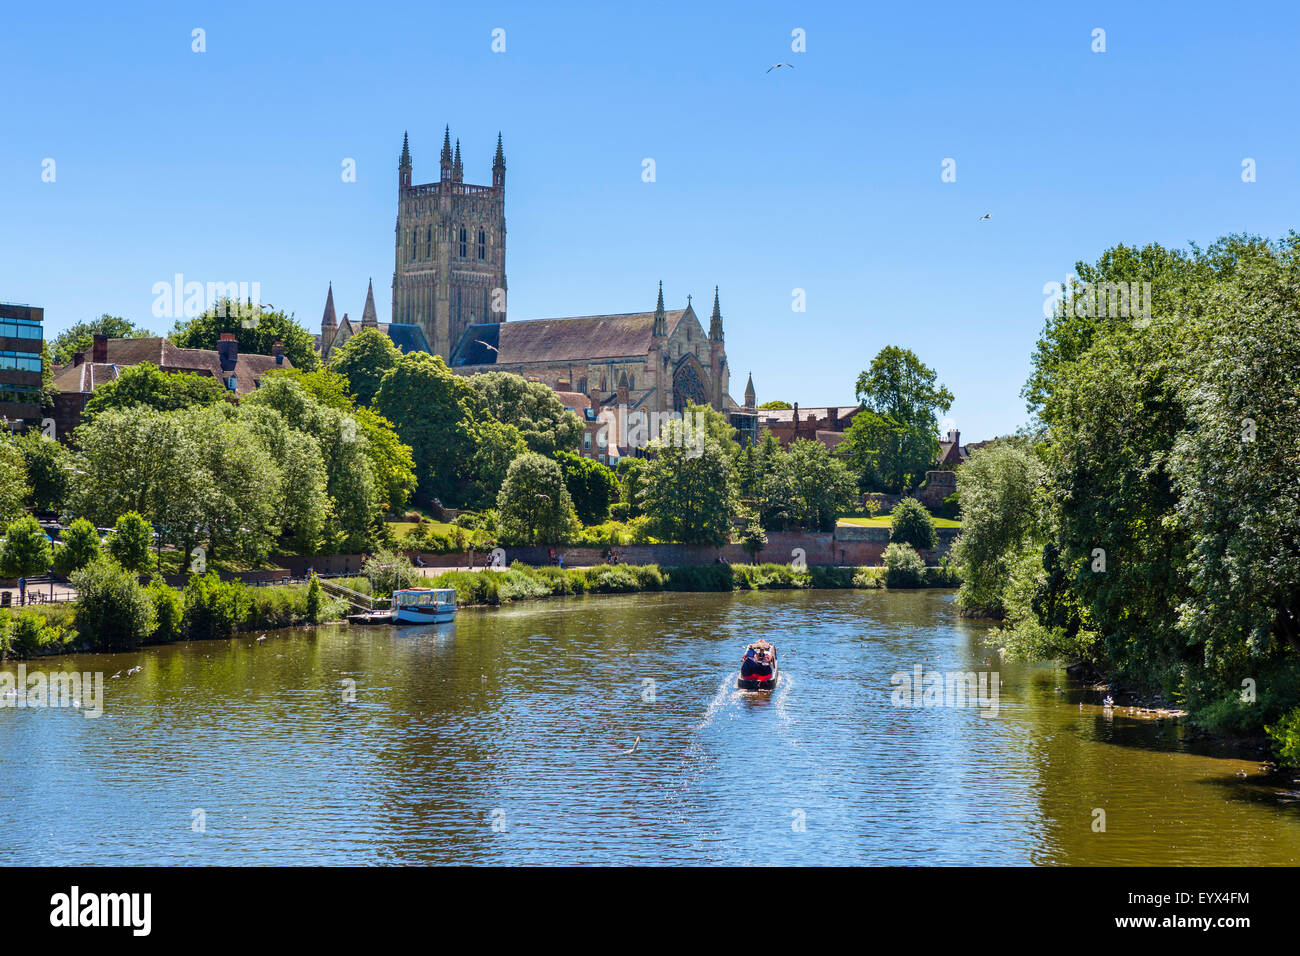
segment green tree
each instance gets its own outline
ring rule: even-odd
[[[962,584],[956,600],[963,613],[1000,618],[1006,611],[1005,590],[1010,579],[1011,564],[1026,548],[1039,555],[1046,540],[1042,497],[1045,475],[1044,466],[1023,440],[1001,440],[976,450],[956,473],[962,504],[962,529],[953,549],[953,560],[961,567]]]
[[[347,340],[338,350],[331,354],[328,367],[348,380],[352,394],[361,406],[370,406],[385,374],[396,366],[402,354],[389,337],[377,329],[363,328]]]
[[[562,542],[572,529],[575,519],[573,508],[560,464],[537,453],[525,452],[511,463],[497,500],[498,532],[504,544],[550,544]]]
[[[741,536],[741,545],[745,552],[750,555],[751,563],[756,563],[757,556],[767,546],[768,538],[757,516],[753,514],[747,514],[744,529]]]
[[[864,490],[902,493],[915,486],[933,466],[938,456],[938,417],[952,406],[953,394],[937,383],[936,373],[921,362],[912,351],[888,345],[874,359],[870,368],[859,375],[856,391],[862,406],[846,433],[840,449],[858,475]]]
[[[35,429],[31,429],[14,439],[23,456],[27,478],[31,489],[26,504],[35,511],[58,512],[63,508],[68,490],[69,479],[72,468],[72,455],[66,446]]]
[[[488,417],[517,428],[531,451],[550,456],[559,451],[572,451],[577,449],[583,430],[583,424],[574,413],[567,411],[554,390],[541,382],[530,382],[517,375],[503,372],[478,373],[465,379],[472,391],[474,416],[481,418]]]
[[[436,497],[445,502],[460,500],[462,466],[473,454],[472,428],[475,392],[463,377],[453,374],[442,358],[418,351],[402,356],[397,365],[386,374],[375,397],[374,409],[394,424],[401,439],[413,452],[419,492],[428,498]]]
[[[628,506],[628,519],[639,517],[642,513],[641,507],[642,495],[645,486],[646,472],[648,461],[639,457],[625,456],[620,458],[614,471],[621,485],[620,501]]]
[[[231,301],[223,298],[205,312],[191,319],[177,321],[170,335],[171,340],[180,347],[215,350],[223,332],[234,334],[241,353],[271,355],[276,342],[283,343],[285,355],[295,368],[310,371],[320,366],[313,335],[297,323],[293,315],[277,310],[271,305],[254,305],[250,302]]]
[[[918,550],[933,550],[938,544],[937,534],[933,521],[927,509],[919,502],[912,498],[904,498],[891,510],[891,532],[890,541],[909,545]]]
[[[1081,283],[1067,291],[1038,342],[1025,395],[1043,430],[1048,542],[1031,580],[1007,590],[1008,618],[1022,619],[1028,639],[1010,629],[1011,647],[1073,647],[1116,677],[1181,696],[1198,720],[1230,732],[1255,731],[1286,713],[1300,698],[1296,540],[1300,540],[1300,511],[1293,477],[1296,472],[1297,311],[1292,304],[1300,292],[1300,238],[1293,232],[1277,244],[1252,236],[1225,236],[1206,250],[1115,246],[1093,263],[1076,264]],[[1262,688],[1257,701],[1242,701],[1243,674]],[[1029,577],[1012,561],[1012,580]]]
[[[563,469],[566,486],[572,499],[578,518],[586,525],[600,524],[608,520],[610,506],[619,493],[619,485],[613,469],[596,461],[570,452],[559,452],[554,456]]]
[[[46,574],[52,562],[52,550],[50,541],[34,516],[24,515],[8,525],[3,543],[0,547],[0,575],[7,577],[29,577]]]
[[[371,452],[372,444],[367,432],[354,416],[346,411],[329,407],[316,400],[297,378],[277,374],[266,378],[258,391],[241,402],[241,407],[263,405],[277,411],[291,428],[311,436],[318,445],[325,468],[328,502],[323,533],[326,551],[359,551],[371,543],[382,510]]]
[[[92,349],[94,336],[98,334],[113,338],[132,338],[147,337],[152,334],[149,330],[120,317],[103,314],[97,319],[78,322],[61,333],[53,342],[52,353],[53,361],[60,365],[66,365],[72,362],[77,352],[86,352]]]
[[[796,494],[793,512],[796,523],[802,527],[827,532],[834,530],[839,516],[853,507],[856,494],[856,482],[845,464],[832,456],[822,442],[800,439],[792,443],[786,455]]]
[[[54,551],[54,568],[61,575],[67,577],[96,560],[101,555],[101,544],[99,532],[92,523],[84,518],[76,518],[61,534],[61,546]]]
[[[123,513],[134,511],[144,516],[159,532],[163,541],[187,554],[196,546],[205,501],[213,492],[213,478],[203,465],[201,445],[208,440],[191,419],[176,413],[134,408],[106,410],[93,421],[80,425],[73,436],[78,449],[69,497],[70,511],[89,519],[98,527],[111,527]]]
[[[31,494],[31,489],[28,483],[26,470],[25,457],[19,444],[11,436],[0,432],[0,525],[6,524],[23,513],[25,503]]]
[[[349,392],[346,378],[327,369],[304,373],[295,369],[271,373],[276,377],[289,377],[318,403],[348,414],[355,420],[357,429],[366,437],[366,453],[370,460],[381,509],[388,513],[399,513],[405,509],[416,489],[415,467],[411,448],[402,442],[392,422],[370,408],[358,405]]]
[[[108,538],[107,547],[110,554],[120,566],[127,570],[138,574],[148,571],[153,563],[151,556],[152,530],[150,525],[140,513],[132,511],[122,515],[117,519],[113,534]]]
[[[696,443],[699,436],[682,421],[668,422],[662,436],[651,443],[647,449],[650,456],[645,472],[645,483],[640,493],[642,510],[651,517],[656,536],[666,541],[721,546],[730,541],[731,517],[735,504],[730,454],[711,435]]]
[[[757,406],[758,410],[792,410],[793,406],[791,403],[781,400],[772,400],[761,404]]]
[[[106,410],[142,407],[163,411],[176,410],[193,406],[213,405],[224,401],[227,390],[215,379],[190,373],[168,373],[147,362],[121,369],[117,378],[109,380],[96,388],[82,412],[82,421],[87,423]]]
[[[71,582],[78,594],[75,605],[74,624],[78,634],[99,650],[127,650],[138,646],[156,629],[157,619],[153,603],[147,590],[139,581],[136,574],[121,567],[111,557],[101,556],[73,574]]]
[[[490,419],[470,423],[468,427],[473,449],[472,454],[464,469],[469,484],[464,500],[476,508],[494,505],[512,462],[527,451],[527,445],[517,427]]]

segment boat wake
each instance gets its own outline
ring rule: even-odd
[[[734,675],[729,675],[721,681],[716,693],[705,709],[703,716],[694,729],[698,731],[708,727],[729,704],[733,705],[739,702],[743,692],[736,687]]]

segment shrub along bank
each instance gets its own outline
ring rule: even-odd
[[[85,651],[117,651],[180,640],[222,639],[237,634],[343,619],[350,610],[346,602],[325,595],[318,582],[252,588],[237,580],[222,581],[215,572],[193,576],[180,593],[157,580],[144,584],[107,556],[96,559],[73,578],[81,596],[76,602],[0,612],[0,660]],[[505,570],[453,571],[417,581],[422,586],[457,589],[459,605],[494,605],[553,596],[664,591],[703,592],[792,589],[870,589],[956,586],[959,582],[950,567],[918,568],[919,559],[905,562],[904,571],[891,567],[810,567],[802,571],[785,564],[720,564],[663,568],[656,565],[606,565],[584,568],[535,567],[517,563]],[[371,593],[370,578],[339,578],[338,582],[362,593]]]

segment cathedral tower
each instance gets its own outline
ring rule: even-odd
[[[505,162],[500,134],[493,164],[491,186],[465,184],[458,139],[453,153],[449,126],[445,129],[438,182],[412,184],[409,145],[405,137],[399,167],[399,204],[396,227],[392,309],[393,323],[420,325],[433,353],[448,359],[469,324],[506,321],[504,182]]]

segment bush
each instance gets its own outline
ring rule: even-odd
[[[890,543],[884,552],[885,581],[888,588],[916,588],[922,585],[925,572],[925,564],[917,552],[910,544]]]
[[[147,590],[133,573],[123,568],[111,557],[102,556],[72,575],[71,581],[78,594],[75,606],[75,626],[79,635],[97,650],[123,650],[137,647],[154,632],[157,622],[154,604]]]
[[[375,596],[389,596],[395,590],[413,586],[419,576],[416,572],[410,560],[401,552],[384,550],[378,552],[367,559],[363,567],[363,572],[367,580],[371,582],[371,592]]]
[[[20,611],[0,612],[0,660],[28,657],[45,653],[65,651],[77,636],[74,626],[75,608],[70,604],[53,604]]]
[[[570,539],[570,543],[576,546],[601,548],[608,547],[619,547],[632,543],[633,533],[627,525],[621,522],[612,520],[601,524],[581,527]]]
[[[148,638],[147,643],[163,643],[179,640],[182,635],[184,607],[181,596],[176,590],[157,577],[148,585],[147,592],[153,606],[156,621],[155,630]]]
[[[664,581],[664,589],[672,591],[731,591],[735,583],[735,572],[731,564],[710,564],[708,565],[686,566],[668,569]]]
[[[852,581],[852,587],[862,589],[880,589],[884,587],[885,568],[879,567],[860,566],[855,570]]]
[[[1275,724],[1265,727],[1267,733],[1274,743],[1274,748],[1277,759],[1281,765],[1289,767],[1300,767],[1300,707],[1297,707]]]
[[[896,505],[891,513],[891,542],[908,545],[917,550],[933,550],[937,545],[937,533],[930,515],[923,505],[911,498],[904,498]]]
[[[184,590],[183,632],[191,639],[211,639],[229,637],[241,628],[248,618],[252,603],[246,586],[238,580],[222,582],[214,570],[206,574],[191,576]]]
[[[590,590],[599,593],[630,593],[642,590],[640,582],[630,566],[623,565],[615,566],[603,565],[587,569],[586,576]]]
[[[131,511],[117,518],[113,535],[109,538],[107,546],[109,552],[123,568],[138,573],[148,571],[152,565],[152,557],[150,553],[152,529],[148,522],[137,512]]]
[[[318,578],[313,574],[308,585],[304,611],[308,623],[319,623],[321,619],[322,603],[322,589]]]
[[[25,515],[8,525],[5,540],[0,548],[0,575],[8,577],[30,577],[46,573],[52,564],[52,551],[50,542],[34,516]]]
[[[60,538],[61,546],[55,550],[53,563],[56,571],[61,575],[66,577],[86,566],[99,557],[101,552],[99,532],[91,522],[84,518],[77,518],[65,529]]]
[[[247,631],[274,629],[288,627],[308,620],[307,607],[307,593],[310,586],[294,585],[249,588],[249,609],[241,629]]]
[[[962,583],[961,577],[957,567],[946,554],[940,561],[939,567],[926,567],[924,577],[924,583],[930,587],[959,587]]]

